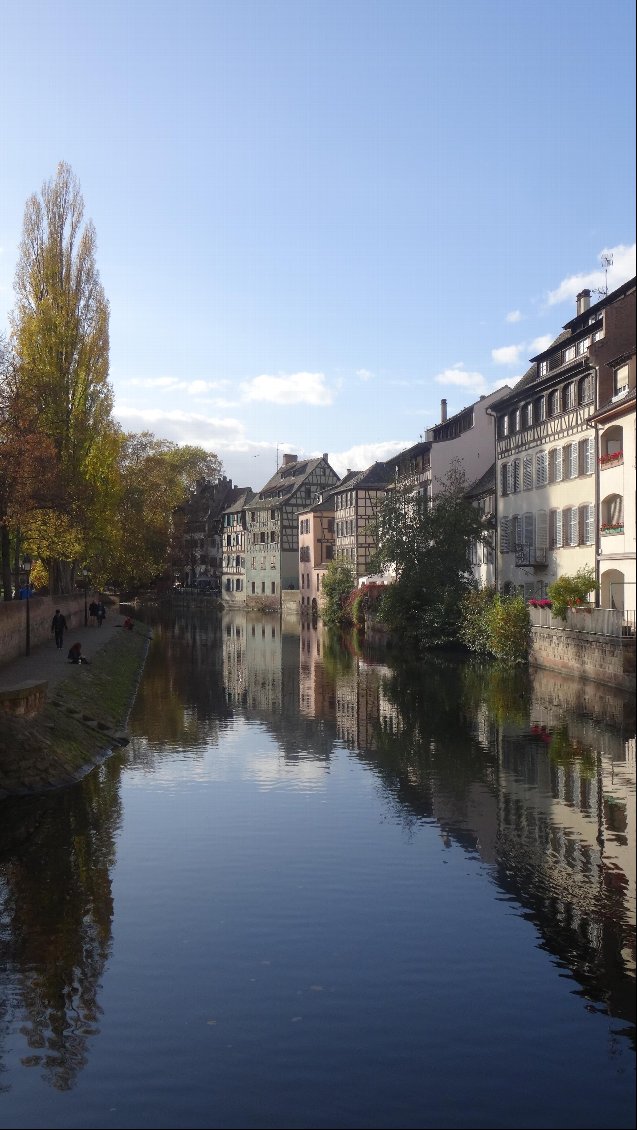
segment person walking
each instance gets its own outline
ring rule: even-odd
[[[58,650],[62,650],[64,632],[67,627],[66,619],[59,609],[56,609],[51,624],[51,630],[54,635],[56,646]]]
[[[93,599],[89,606],[88,611],[90,619],[92,625],[95,626],[96,619],[97,615],[97,603]]]
[[[96,605],[96,612],[97,624],[98,628],[101,628],[104,619],[106,615],[106,610],[105,606],[103,602],[100,598]]]

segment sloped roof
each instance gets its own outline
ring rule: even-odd
[[[495,492],[496,479],[495,474],[495,461],[481,477],[474,482],[465,492],[465,498],[478,498],[484,494]]]
[[[282,503],[293,496],[315,469],[322,464],[332,470],[321,457],[311,459],[300,460],[281,466],[266,484],[262,487],[254,501],[255,508],[267,508],[274,500],[278,504]]]

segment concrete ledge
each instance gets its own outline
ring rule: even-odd
[[[532,625],[529,663],[535,666],[593,680],[630,692],[635,691],[635,640],[614,636],[607,636],[553,627],[541,627]]]
[[[42,709],[46,700],[48,682],[33,680],[11,686],[0,688],[0,711],[16,716],[32,716]]]

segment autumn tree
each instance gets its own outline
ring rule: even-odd
[[[34,551],[28,540],[28,526],[34,515],[61,502],[61,490],[56,471],[56,455],[52,442],[40,432],[37,418],[29,401],[20,397],[17,382],[17,362],[6,339],[0,339],[0,555],[4,601],[12,600],[12,562],[16,575],[18,571],[17,561],[21,549]]]
[[[114,485],[117,445],[108,375],[109,355],[109,309],[95,261],[96,239],[93,223],[84,221],[84,205],[79,184],[68,164],[60,163],[54,178],[42,185],[41,196],[32,195],[26,203],[22,240],[15,278],[16,303],[11,320],[21,402],[30,404],[42,433],[53,445],[56,472],[62,485],[62,501],[45,516],[40,510],[34,536],[48,569],[53,592],[71,591],[76,563],[90,554],[90,533],[106,522],[105,513]]]
[[[198,481],[204,479],[214,482],[218,480],[222,467],[219,457],[197,446],[181,445],[156,437],[150,432],[125,434],[122,438],[119,459],[121,493],[119,506],[121,538],[114,576],[127,586],[145,586],[165,571],[172,529],[173,510],[186,500]]]

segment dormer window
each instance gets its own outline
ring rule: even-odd
[[[549,369],[548,360],[542,360],[539,365],[539,375],[544,376],[548,374]]]
[[[563,355],[562,359],[564,363],[568,362],[574,359],[576,355],[576,349],[575,345],[567,347],[563,351]]]

